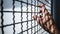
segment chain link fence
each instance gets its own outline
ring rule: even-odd
[[[39,15],[40,8],[36,5],[38,5],[42,3],[46,5],[46,7],[50,13],[51,9],[51,1],[49,0],[50,1],[44,0],[0,0],[0,34],[50,34],[46,31],[38,24],[37,23],[35,20],[33,20],[32,16],[36,14],[37,15]]]

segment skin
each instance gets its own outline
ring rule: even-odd
[[[50,15],[47,9],[46,9],[44,4],[40,4],[39,6],[41,9],[39,10],[43,12],[41,12],[43,16],[41,17],[37,15],[35,15],[33,16],[34,20],[36,20],[38,24],[42,26],[43,29],[44,27],[44,31],[45,30],[51,34],[60,34],[59,32],[60,32],[57,28],[51,15],[51,13]]]

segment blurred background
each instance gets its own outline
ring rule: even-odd
[[[45,4],[45,6],[48,10],[50,14],[51,12],[51,0],[0,0],[0,34],[50,34],[46,31],[38,24],[37,23],[35,20],[33,20],[32,16],[35,15],[39,15],[40,8],[36,5],[38,5],[42,3],[43,4]]]

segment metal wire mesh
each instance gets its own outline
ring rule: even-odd
[[[40,10],[38,6],[37,5],[41,3],[45,4],[46,6],[46,7],[50,8],[51,7],[50,4],[52,4],[47,1],[43,0],[44,1],[40,0],[0,0],[0,34],[50,34],[44,30],[41,26],[37,24],[37,22],[33,20],[32,16],[35,14],[38,15]],[[51,10],[49,9],[48,9],[49,11]],[[10,7],[10,8],[9,9],[9,7]]]

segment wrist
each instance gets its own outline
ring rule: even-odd
[[[60,31],[58,30],[57,26],[54,24],[51,26],[51,32],[52,34],[60,34]],[[54,23],[54,22],[53,22]]]

